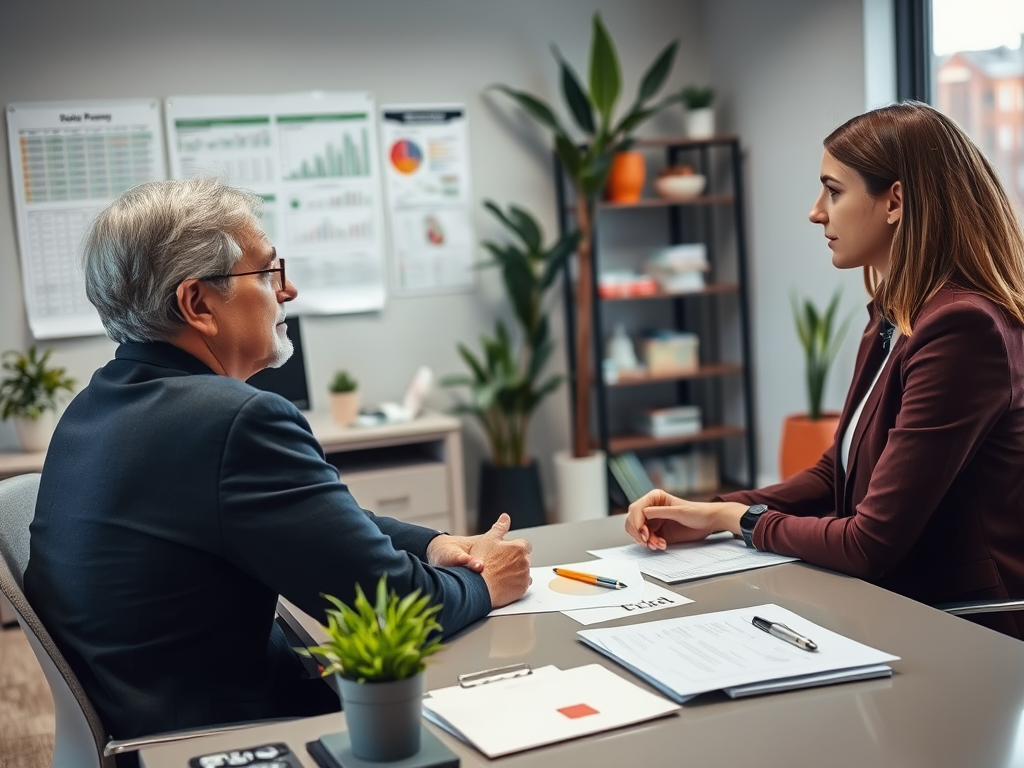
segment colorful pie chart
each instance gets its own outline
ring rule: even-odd
[[[402,139],[395,142],[392,146],[390,152],[390,160],[395,169],[401,173],[406,174],[410,174],[416,171],[421,164],[423,157],[422,151],[418,145],[407,139]]]

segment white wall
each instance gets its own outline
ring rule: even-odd
[[[599,8],[618,46],[630,99],[634,85],[659,49],[676,37],[682,46],[670,86],[707,79],[698,0],[619,0],[599,3],[594,0],[422,0],[414,3],[397,0],[177,0],[171,4],[133,0],[4,0],[0,24],[0,102],[230,93],[267,93],[313,90],[370,90],[380,103],[447,101],[467,104],[476,198],[523,204],[538,215],[553,239],[557,226],[551,159],[542,134],[506,101],[482,94],[487,85],[501,81],[559,101],[557,67],[548,46],[556,41],[565,56],[585,74],[592,13]],[[478,292],[425,298],[391,298],[382,313],[306,319],[304,326],[314,407],[325,408],[326,381],[336,367],[348,367],[360,378],[366,402],[399,399],[416,366],[427,363],[438,375],[462,370],[454,348],[458,339],[473,343],[481,330],[489,330],[503,298],[496,273],[485,273]],[[21,292],[10,184],[3,182],[0,193],[0,349],[23,348],[30,342]],[[569,444],[568,391],[563,388],[543,405],[532,427],[531,452],[542,459],[546,492],[553,493],[549,456]],[[102,337],[45,343],[82,383],[113,354],[114,345]],[[473,426],[466,430],[470,506],[475,506],[477,467],[484,441]],[[683,113],[661,116],[651,132],[680,133]],[[477,214],[478,238],[501,236],[487,216]],[[0,450],[17,446],[12,426],[0,422]],[[452,403],[449,392],[434,394],[430,404],[441,409]],[[0,176],[9,177],[7,150],[0,154]],[[556,333],[562,337],[561,304],[554,307]],[[555,364],[564,369],[564,353]]]
[[[712,82],[719,92],[719,128],[741,134],[747,153],[747,201],[760,475],[767,481],[776,475],[779,428],[784,414],[804,410],[802,360],[788,305],[792,289],[824,301],[838,285],[844,286],[846,311],[866,303],[858,274],[836,272],[819,229],[805,220],[817,191],[821,139],[837,125],[864,109],[873,64],[884,84],[887,63],[865,59],[865,28],[884,27],[886,0],[864,0],[869,14],[854,0],[511,0],[374,0],[178,0],[172,4],[129,0],[5,0],[0,23],[0,102],[219,93],[259,93],[310,90],[371,90],[379,102],[458,101],[468,105],[476,198],[524,204],[538,215],[552,237],[557,229],[550,160],[542,134],[506,104],[482,94],[488,83],[505,82],[558,101],[557,71],[548,47],[554,41],[581,72],[585,71],[591,14],[599,7],[620,49],[627,86],[634,84],[657,51],[672,38],[680,39],[680,54],[670,85]],[[356,371],[368,401],[396,399],[417,365],[427,363],[438,373],[457,372],[456,339],[471,341],[490,325],[503,296],[496,274],[484,274],[478,292],[427,298],[391,298],[382,313],[305,320],[314,407],[323,408],[326,380],[337,366]],[[10,186],[3,182],[0,195],[0,349],[22,348],[30,342],[22,299]],[[530,450],[542,460],[546,491],[553,492],[549,455],[568,444],[568,394],[564,389],[545,403],[534,423]],[[46,343],[82,383],[112,355],[114,345],[102,338]],[[856,329],[852,331],[829,382],[825,405],[838,408],[849,382]],[[482,442],[476,428],[467,428],[467,470],[472,507]],[[680,133],[681,111],[661,116],[646,133]],[[0,422],[0,450],[17,445],[12,426]],[[478,238],[498,235],[488,218],[477,214]],[[432,398],[434,407],[445,407],[450,400],[443,391]],[[0,153],[0,175],[9,176],[7,152]],[[562,337],[562,308],[555,306],[556,333]]]
[[[765,484],[778,478],[778,444],[784,415],[807,410],[803,377],[804,363],[790,309],[790,293],[813,298],[821,307],[840,285],[844,292],[839,311],[856,313],[845,343],[829,377],[824,406],[839,409],[851,379],[856,344],[867,317],[862,307],[868,302],[860,271],[838,272],[832,265],[820,226],[808,223],[807,215],[818,193],[822,140],[838,125],[866,109],[865,72],[881,68],[880,81],[884,83],[886,62],[865,62],[864,14],[861,3],[844,0],[774,0],[768,3],[749,0],[710,0],[704,4],[706,38],[712,78],[724,97],[718,106],[724,129],[739,133],[745,145],[748,213],[748,255],[752,287],[752,314],[760,481]],[[875,8],[871,19],[884,35],[885,15]],[[879,6],[878,0],[866,0],[869,5]]]

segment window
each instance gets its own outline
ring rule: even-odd
[[[1020,0],[897,0],[897,50],[912,52],[922,47],[918,41],[922,37],[930,41],[916,62],[917,67],[926,66],[927,71],[916,78],[928,87],[916,94],[901,92],[901,98],[919,98],[926,100],[958,122],[996,166],[1011,198],[1024,211],[1024,49],[1024,2]],[[913,68],[907,57],[898,53],[897,62],[904,69]],[[903,16],[910,21],[900,25],[901,5]],[[905,71],[899,82],[909,81]]]

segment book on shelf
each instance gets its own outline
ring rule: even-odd
[[[716,490],[720,484],[717,452],[695,448],[688,451],[662,456],[655,456],[644,460],[644,466],[650,479],[656,486],[676,495],[685,495],[689,493],[708,493]]]
[[[621,454],[609,456],[608,461],[609,469],[630,503],[640,498],[655,487],[639,459],[633,451]]]

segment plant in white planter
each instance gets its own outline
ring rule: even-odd
[[[358,381],[347,371],[339,370],[335,374],[329,385],[331,408],[333,419],[338,423],[344,425],[350,425],[356,420],[359,409],[359,402]]]
[[[715,131],[714,112],[712,106],[715,93],[714,89],[710,87],[687,86],[682,90],[680,97],[686,108],[687,126],[687,137],[695,139],[704,139],[714,137]]]
[[[374,604],[370,603],[358,584],[355,589],[356,594],[352,607],[329,595],[324,595],[336,608],[327,610],[327,642],[298,652],[323,660],[323,676],[336,674],[347,722],[352,755],[360,759],[374,761],[400,760],[416,754],[420,747],[424,660],[443,648],[440,639],[441,626],[435,618],[442,606],[433,604],[417,590],[401,598],[393,590],[388,592],[385,573],[378,582]]]
[[[39,354],[34,346],[30,346],[26,354],[11,350],[3,353],[2,364],[3,377],[0,381],[0,419],[13,419],[23,450],[28,451],[42,451],[46,449],[53,428],[60,395],[65,392],[72,392],[76,380],[67,376],[65,368],[48,365],[51,349]]]

